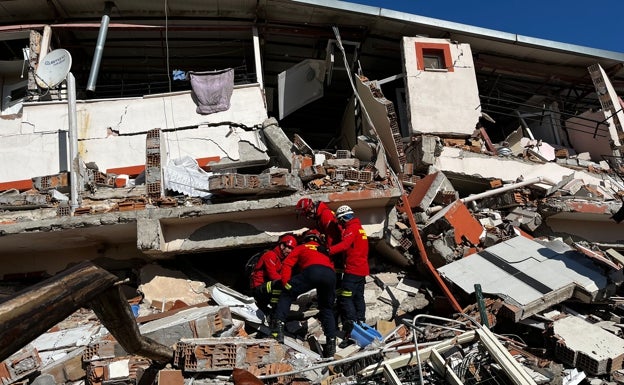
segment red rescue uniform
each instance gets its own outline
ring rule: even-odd
[[[286,258],[282,261],[281,280],[284,285],[288,283],[292,276],[292,272],[295,265],[299,270],[303,270],[313,265],[319,265],[328,267],[334,269],[333,263],[328,256],[318,251],[320,245],[316,242],[312,241],[295,247]]]
[[[251,281],[250,285],[252,289],[268,281],[273,281],[280,280],[281,276],[280,272],[282,267],[282,260],[285,259],[279,244],[272,249],[266,251],[259,259],[255,267],[250,280]]]
[[[325,236],[326,240],[326,244],[330,246],[336,243],[340,240],[340,235],[341,229],[334,212],[325,202],[319,201],[316,205],[316,210],[314,215],[317,227]]]
[[[369,266],[368,261],[369,245],[366,232],[362,227],[361,222],[359,218],[353,218],[344,224],[344,229],[342,233],[342,238],[340,242],[334,245],[330,245],[330,255],[334,255],[345,251],[346,256],[345,261],[344,273],[360,276],[365,276],[369,275]]]

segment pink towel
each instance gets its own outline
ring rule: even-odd
[[[189,71],[191,85],[197,107],[196,112],[200,114],[208,114],[228,110],[230,106],[230,100],[233,92],[234,78],[234,69],[228,69],[213,71],[195,72]]]

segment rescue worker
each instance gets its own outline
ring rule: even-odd
[[[309,198],[302,198],[297,202],[296,209],[297,215],[305,216],[307,218],[315,221],[315,228],[319,230],[325,237],[325,243],[328,247],[333,245],[340,241],[340,235],[342,230],[333,210],[324,202],[320,201],[315,202]],[[344,254],[334,254],[332,258],[337,275],[337,282],[340,282],[344,265]]]
[[[277,304],[282,289],[281,278],[282,262],[297,245],[297,240],[292,234],[285,234],[280,237],[277,245],[273,248],[265,251],[259,258],[255,265],[250,278],[250,287],[252,296],[255,298],[260,309],[264,311],[266,315],[270,316]]]
[[[320,251],[324,248],[322,237],[318,230],[310,229],[303,234],[302,243],[293,250],[283,262],[281,280],[284,288],[279,298],[272,325],[272,336],[280,342],[284,342],[284,325],[292,303],[298,296],[316,288],[319,313],[318,317],[326,338],[326,344],[323,350],[323,357],[333,357],[336,350],[336,338],[337,330],[333,310],[335,295],[336,276],[331,259],[325,254]],[[291,275],[296,267],[300,273]]]
[[[364,296],[366,277],[370,273],[368,261],[369,245],[366,233],[361,224],[360,219],[356,217],[352,209],[346,205],[342,205],[336,211],[336,216],[343,229],[340,242],[328,248],[330,256],[339,253],[345,252],[345,264],[343,276],[338,291],[338,307],[342,323],[342,328],[345,336],[339,347],[344,348],[350,344],[350,338],[355,322],[366,322],[365,314],[366,308]]]
[[[302,215],[309,219],[314,220],[316,229],[325,235],[325,239],[327,246],[331,246],[339,241],[341,232],[339,224],[333,211],[325,202],[319,201],[315,202],[310,198],[301,198],[296,205],[296,211],[298,215]]]

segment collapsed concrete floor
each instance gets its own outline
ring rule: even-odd
[[[494,156],[480,152],[481,147],[427,136],[413,140],[407,156],[410,171],[400,176],[401,189],[392,177],[371,179],[370,165],[340,153],[322,153],[330,161],[313,165],[311,155],[295,154],[309,163],[297,173],[275,168],[266,174],[284,190],[276,198],[274,185],[246,190],[237,198],[210,202],[183,194],[149,199],[143,186],[119,189],[105,185],[86,195],[89,205],[72,217],[62,214],[67,201],[28,215],[17,209],[4,214],[3,240],[14,238],[11,245],[59,232],[85,239],[114,226],[117,238],[135,226],[143,238],[128,237],[148,258],[134,250],[108,246],[100,258],[89,258],[106,278],[105,286],[86,280],[87,294],[62,284],[55,291],[41,290],[41,285],[58,280],[67,270],[52,274],[42,271],[4,276],[0,317],[4,328],[1,340],[5,354],[0,375],[4,383],[130,384],[241,383],[249,380],[249,372],[265,383],[430,383],[574,384],[589,379],[592,383],[619,382],[623,372],[621,285],[623,260],[619,183],[593,163],[565,160],[554,166],[522,157]],[[245,259],[276,237],[279,231],[247,235],[240,226],[226,236],[210,238],[212,228],[225,228],[221,222],[200,222],[212,218],[242,218],[258,211],[276,221],[277,212],[293,230],[293,205],[303,193],[335,205],[348,196],[365,219],[371,245],[371,273],[366,286],[367,322],[380,336],[339,350],[333,360],[323,360],[318,352],[323,342],[312,292],[293,305],[285,345],[268,338],[267,324],[246,292],[246,279],[242,274]],[[26,209],[55,191],[49,190],[3,195],[5,204]],[[166,232],[187,220],[194,224],[189,237]],[[293,193],[296,176],[306,183],[306,188]],[[580,329],[596,343],[577,340]],[[495,176],[500,168],[509,169],[504,179]],[[37,303],[36,293],[50,296]],[[471,195],[466,192],[476,188],[486,191]],[[159,235],[173,239],[162,245]],[[463,166],[453,165],[459,153]],[[254,194],[273,193],[264,200]],[[108,258],[111,251],[125,258]],[[65,269],[75,267],[77,262],[70,260]],[[381,216],[366,203],[384,211]],[[478,177],[476,170],[493,174]],[[310,224],[296,222],[297,230]],[[36,326],[23,320],[38,319]]]

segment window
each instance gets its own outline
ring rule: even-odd
[[[26,97],[27,95],[27,88],[26,86],[11,90],[10,97],[11,101],[18,101]]]
[[[446,67],[444,60],[443,52],[438,50],[430,49],[423,49],[423,61],[425,69],[445,69]]]
[[[453,72],[454,70],[451,59],[449,44],[424,43],[420,42],[415,42],[418,70],[433,70]]]
[[[27,80],[23,80],[13,84],[6,85],[0,89],[3,96],[0,111],[0,115],[5,115],[18,114],[22,107],[22,102],[28,98],[27,85]]]

